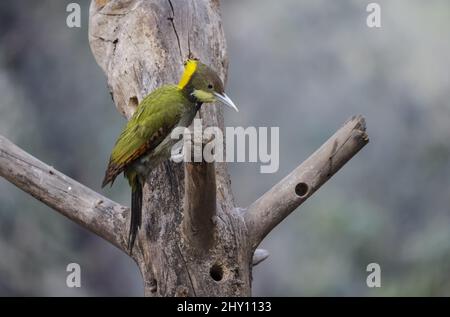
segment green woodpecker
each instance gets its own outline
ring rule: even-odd
[[[171,138],[171,131],[179,126],[188,128],[203,103],[213,103],[218,101],[238,111],[237,107],[224,92],[224,86],[218,75],[209,67],[196,60],[188,60],[185,64],[185,70],[178,85],[165,85],[155,90],[143,99],[121,133],[113,149],[103,182],[102,187],[113,182],[118,175],[123,172],[128,181],[132,191],[130,227],[128,241],[128,249],[131,254],[137,233],[141,225],[142,209],[142,189],[148,173],[160,163],[170,158],[171,154],[171,149],[179,140]]]

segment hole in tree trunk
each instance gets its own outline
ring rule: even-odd
[[[152,293],[156,293],[157,291],[157,283],[156,279],[152,279],[151,284],[151,285],[150,289]]]
[[[309,190],[309,186],[305,183],[301,182],[296,185],[295,190],[296,195],[302,198],[303,197],[307,195]]]
[[[135,111],[139,103],[138,98],[135,96],[134,96],[130,98],[128,103],[128,107],[133,109],[133,111]]]
[[[210,270],[210,275],[213,280],[217,281],[221,281],[223,277],[223,269],[222,265],[216,263],[216,264],[213,265]]]

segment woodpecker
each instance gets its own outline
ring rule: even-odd
[[[142,190],[149,172],[159,164],[170,158],[172,148],[179,140],[171,138],[171,131],[178,127],[188,127],[192,122],[196,114],[203,104],[210,104],[219,102],[238,111],[238,109],[231,99],[225,94],[223,83],[216,72],[206,65],[197,60],[191,59],[185,63],[184,71],[178,85],[170,84],[158,88],[145,97],[138,105],[133,115],[123,129],[116,142],[111,154],[109,162],[102,185],[103,188],[108,184],[112,185],[116,177],[123,172],[131,188],[132,195],[131,200],[131,211],[128,241],[128,249],[131,255],[137,234],[141,225],[142,217]]]

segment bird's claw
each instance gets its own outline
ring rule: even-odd
[[[184,158],[184,147],[182,142],[180,142],[175,145],[172,150],[171,156],[170,158],[172,162],[178,163],[182,162]]]

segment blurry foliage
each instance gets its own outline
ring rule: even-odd
[[[450,295],[450,283],[446,271],[450,264],[450,106],[449,58],[450,54],[450,3],[444,0],[422,1],[378,1],[382,8],[382,28],[377,30],[366,28],[366,2],[355,0],[281,1],[222,1],[224,24],[229,47],[230,65],[228,91],[240,108],[240,116],[227,112],[226,124],[232,126],[280,126],[280,171],[274,174],[259,174],[258,164],[229,164],[238,205],[246,206],[308,156],[351,115],[358,113],[366,115],[371,143],[339,173],[264,241],[263,245],[272,255],[254,270],[254,295],[368,295]],[[87,33],[88,1],[79,1],[83,9],[82,29],[68,29],[65,24],[67,1],[0,1],[0,133],[45,162],[101,193],[99,186],[111,146],[124,121],[115,110],[107,90],[105,76],[95,62],[89,49]],[[0,295],[142,295],[143,288],[137,268],[127,256],[1,179],[0,184]],[[77,261],[82,267],[82,288],[76,290],[65,287],[66,264]],[[366,265],[372,262],[380,263],[382,271],[382,288],[373,290],[366,287]],[[128,205],[129,190],[122,180],[104,195]]]

